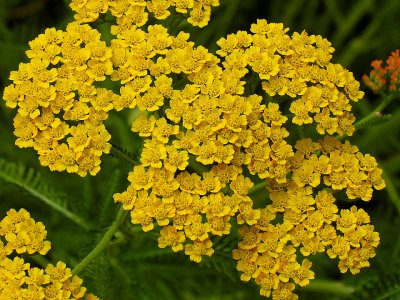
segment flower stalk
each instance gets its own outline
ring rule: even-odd
[[[123,223],[125,219],[129,212],[124,211],[121,205],[115,220],[111,226],[106,232],[99,242],[87,256],[72,270],[72,274],[75,275],[79,274],[82,270],[86,268],[89,264],[97,258],[109,244],[109,243],[119,228]]]

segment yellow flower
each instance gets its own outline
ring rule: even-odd
[[[71,269],[66,267],[66,264],[63,262],[57,262],[56,266],[50,264],[46,267],[45,272],[49,277],[50,282],[63,282],[65,281],[72,276]]]
[[[203,173],[203,179],[200,181],[196,182],[197,186],[196,186],[198,194],[203,195],[207,194],[208,192],[215,193],[219,192],[220,191],[222,186],[219,178],[213,176],[212,172],[207,172]]]
[[[342,209],[338,218],[336,222],[337,223],[336,225],[337,229],[344,233],[345,233],[352,230],[356,228],[357,224],[357,217],[354,213],[353,210],[343,209]]]
[[[324,225],[317,233],[317,235],[323,245],[326,246],[331,245],[334,239],[335,240],[337,236],[337,234],[335,228],[330,224],[324,224]]]
[[[76,276],[72,276],[71,269],[67,267],[65,263],[60,261],[55,266],[49,263],[45,269],[36,267],[32,267],[21,258],[18,254],[26,254],[30,255],[38,252],[41,255],[46,255],[50,247],[50,242],[45,240],[47,233],[43,224],[32,219],[29,214],[24,208],[17,211],[12,209],[7,212],[7,216],[0,221],[0,237],[5,239],[6,244],[4,248],[3,239],[0,240],[0,271],[3,275],[1,296],[5,299],[12,299],[16,297],[23,297],[27,299],[38,299],[51,298],[57,295],[68,298],[71,296],[81,299],[85,296],[86,288],[82,286],[83,280]],[[8,256],[14,251],[16,252],[12,260]]]
[[[331,248],[329,248],[326,252],[329,257],[329,258],[333,259],[337,257],[339,257],[339,259],[343,259],[347,257],[348,253],[350,250],[350,245],[346,239],[342,236],[337,236],[336,238],[332,240],[332,243]]]
[[[145,113],[140,113],[134,120],[132,123],[131,130],[134,132],[138,132],[140,137],[150,137],[155,127],[156,120],[152,114],[149,118],[148,118]]]
[[[185,170],[185,168],[189,165],[188,158],[189,160],[188,152],[186,151],[178,151],[175,147],[171,146],[167,147],[167,157],[164,161],[164,167],[174,173],[177,169],[181,170]]]
[[[167,156],[166,148],[163,144],[156,140],[152,139],[153,140],[146,140],[144,144],[144,147],[142,151],[141,159],[141,163],[145,166],[150,166],[156,168],[161,168],[162,164],[162,160],[164,160]]]
[[[183,243],[186,239],[185,235],[182,231],[178,231],[176,227],[168,225],[170,226],[168,226],[162,227],[164,228],[160,230],[160,236],[158,239],[158,247],[160,248],[164,248],[168,246],[171,246],[172,250],[175,252],[183,250]]]
[[[292,122],[298,125],[309,124],[311,124],[313,120],[312,119],[309,115],[309,113],[311,110],[313,106],[311,101],[309,101],[305,102],[300,99],[293,102],[292,103],[290,107],[290,111],[296,115],[292,118]]]
[[[211,8],[208,6],[202,6],[198,4],[194,4],[193,8],[190,12],[190,16],[187,20],[190,25],[201,27],[199,28],[205,27],[208,23],[210,19],[211,12]]]
[[[241,225],[245,223],[249,225],[252,225],[256,224],[261,215],[261,213],[258,209],[254,209],[252,208],[252,204],[251,202],[247,202],[239,205],[239,213],[237,216],[237,223]]]
[[[304,259],[301,266],[298,268],[294,270],[294,275],[293,279],[295,283],[301,286],[305,286],[309,284],[310,279],[314,279],[315,277],[315,273],[314,272],[310,270],[312,264],[309,260],[305,259]]]
[[[101,162],[99,155],[95,152],[100,150],[91,149],[89,150],[84,150],[79,157],[77,161],[78,166],[78,170],[75,172],[82,177],[86,176],[87,174],[88,173],[93,176],[97,174],[100,170],[100,166]],[[112,146],[109,144],[107,144],[102,152],[106,153],[110,150],[106,150]]]
[[[280,126],[286,122],[287,121],[287,117],[283,116],[279,109],[279,105],[275,103],[269,103],[267,108],[264,110],[263,115],[264,121],[267,123],[271,122],[271,124],[276,126]]]
[[[194,243],[190,244],[186,244],[185,247],[185,254],[189,256],[190,260],[191,260],[198,263],[202,261],[202,256],[210,256],[215,252],[212,248],[212,244],[211,240],[207,239],[202,241],[198,240],[192,242]]]
[[[169,224],[171,217],[172,219],[175,215],[175,210],[174,206],[170,203],[167,203],[167,201],[163,201],[157,200],[159,201],[155,201],[151,207],[148,207],[149,212],[147,214],[152,215],[160,226],[165,226]]]
[[[140,110],[144,111],[146,110],[152,112],[150,111],[155,111],[159,109],[164,103],[164,99],[162,95],[153,87],[150,87],[147,92],[142,96],[138,96],[137,101],[137,105]]]
[[[191,194],[199,194],[198,187],[201,183],[201,177],[195,173],[191,174],[185,171],[180,173],[176,176],[176,180],[180,183],[179,184],[181,190]]]
[[[133,209],[134,205],[135,205],[136,195],[136,191],[132,191],[132,188],[128,188],[128,190],[122,193],[115,193],[113,196],[114,201],[122,203],[124,209],[127,210]]]
[[[243,175],[239,175],[231,182],[230,187],[234,193],[243,196],[248,194],[250,187],[251,189],[254,185],[254,183],[248,178],[243,176]]]
[[[156,125],[152,133],[152,136],[156,138],[160,142],[165,144],[168,143],[170,137],[179,133],[179,126],[169,124],[165,118],[161,118],[156,121]]]
[[[70,132],[72,136],[67,138],[67,140],[68,146],[76,152],[81,152],[89,145],[90,141],[90,139],[88,135],[88,127],[83,124],[78,124],[77,126],[73,126],[70,128]]]
[[[314,167],[312,163],[308,161],[304,161],[299,168],[294,170],[292,180],[300,187],[304,187],[306,184],[316,188],[320,183],[320,174],[315,172],[314,171]]]
[[[278,62],[280,58],[278,55],[273,55],[269,53],[262,53],[260,57],[260,60],[253,63],[252,64],[253,71],[259,74],[260,78],[260,79],[264,79],[266,80],[270,79],[271,76],[274,76],[278,74],[279,70],[279,66]]]
[[[154,184],[153,179],[154,170],[151,168],[146,169],[143,165],[137,165],[139,166],[134,166],[133,171],[129,173],[128,178],[128,179],[131,183],[132,187],[138,191],[143,189],[146,190],[150,189],[153,185]]]
[[[313,237],[306,239],[302,242],[303,247],[300,250],[300,252],[305,256],[314,255],[317,253],[326,251],[324,246],[325,246],[320,239],[319,236],[313,236]]]
[[[207,221],[210,226],[210,232],[214,235],[220,236],[229,234],[230,233],[231,225],[229,222],[230,218],[229,216],[217,217],[219,216],[212,216],[214,217],[207,218]]]
[[[192,151],[196,156],[196,160],[201,163],[206,165],[211,164],[214,162],[215,158],[214,157],[215,152],[216,154],[217,148],[215,142],[211,141],[208,142],[203,144],[197,147]]]
[[[204,241],[209,238],[209,234],[208,233],[211,229],[209,224],[207,223],[202,223],[201,217],[200,215],[196,215],[196,216],[191,217],[191,224],[188,225],[184,227],[185,233],[186,236],[193,241]]]
[[[133,224],[139,224],[141,225],[144,232],[147,232],[153,230],[154,226],[153,219],[153,217],[151,216],[146,212],[142,209],[135,209],[131,211],[131,220]]]
[[[170,5],[169,1],[167,0],[152,0],[147,2],[147,8],[149,12],[153,13],[154,17],[157,19],[163,20],[167,18],[170,14],[170,13],[168,9]]]
[[[73,149],[66,144],[63,143],[57,147],[57,152],[58,152],[60,156],[60,160],[58,162],[58,166],[61,170],[65,170],[69,173],[73,173],[78,171],[79,168],[77,164],[77,161],[80,155],[80,154],[75,152],[74,149]]]

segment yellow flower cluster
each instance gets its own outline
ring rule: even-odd
[[[194,26],[203,27],[207,25],[210,20],[212,6],[219,6],[219,0],[153,0],[149,1],[143,0],[72,0],[70,4],[71,9],[76,12],[75,19],[80,23],[94,22],[99,18],[100,14],[105,14],[109,11],[112,16],[116,18],[116,23],[125,27],[134,25],[140,27],[146,24],[150,15],[158,20],[164,20],[172,15],[171,13],[188,15],[187,22]]]
[[[82,299],[93,300],[100,299],[92,294],[86,294],[86,288],[82,286],[82,279],[77,276],[73,276],[70,269],[66,267],[66,264],[60,261],[55,265],[49,264],[45,269],[30,266],[20,255],[23,254],[36,254],[45,255],[51,247],[50,242],[45,240],[47,233],[44,226],[41,222],[36,222],[31,218],[29,213],[24,209],[17,211],[11,208],[0,222],[0,299],[25,299],[29,300],[36,299]]]
[[[300,286],[308,285],[310,280],[314,278],[314,272],[310,270],[311,262],[307,259],[303,259],[301,265],[298,261],[297,249],[299,249],[302,256],[306,257],[321,252],[326,252],[331,259],[339,258],[339,268],[342,273],[349,271],[356,275],[361,268],[369,266],[368,260],[375,256],[375,248],[379,243],[379,236],[373,225],[369,225],[370,219],[367,213],[362,209],[358,209],[354,206],[339,213],[333,195],[325,190],[320,191],[314,198],[312,194],[311,188],[300,188],[294,184],[285,190],[274,191],[269,195],[274,203],[261,209],[261,217],[255,225],[245,226],[240,229],[242,240],[233,252],[233,258],[238,260],[237,269],[242,272],[241,279],[247,281],[253,278],[261,288],[260,294],[268,297],[272,294],[272,299],[297,299],[297,296],[292,293],[296,284]],[[283,223],[274,222],[278,212],[283,214]]]
[[[316,143],[309,139],[303,139],[296,142],[295,146],[296,152],[291,162],[292,180],[299,187],[303,187],[308,185],[314,188],[318,187],[323,182],[327,186],[334,190],[346,190],[347,197],[352,200],[357,199],[368,201],[372,199],[373,188],[380,190],[384,188],[385,184],[382,178],[382,169],[379,168],[375,158],[368,154],[364,155],[360,152],[356,146],[352,145],[347,141],[343,144],[331,136],[327,136],[320,143]],[[318,151],[318,155],[314,153]]]
[[[231,34],[217,42],[221,49],[216,52],[225,59],[226,68],[238,69],[238,74],[247,73],[246,66],[250,67],[253,72],[257,73],[262,83],[262,88],[270,97],[274,97],[275,101],[291,100],[289,110],[293,114],[292,122],[298,125],[317,123],[316,129],[319,134],[327,134],[352,135],[354,131],[353,123],[355,119],[351,111],[350,101],[357,101],[363,97],[364,93],[359,90],[360,83],[355,80],[353,74],[338,64],[334,64],[330,62],[334,50],[331,46],[330,42],[320,36],[309,35],[305,32],[287,35],[288,28],[284,28],[280,23],[268,23],[264,20],[259,20],[250,27],[253,36],[241,31],[236,34]]]
[[[26,53],[31,62],[20,64],[18,71],[12,71],[9,78],[14,83],[5,88],[3,97],[8,107],[18,109],[14,122],[16,145],[20,147],[33,147],[38,153],[41,164],[48,167],[53,171],[65,171],[85,176],[89,173],[94,176],[100,171],[101,154],[110,152],[110,135],[103,124],[111,110],[119,111],[126,107],[135,108],[138,94],[145,92],[152,81],[147,72],[161,72],[162,62],[158,64],[153,60],[156,54],[166,53],[166,48],[172,45],[172,37],[167,36],[167,30],[160,25],[148,26],[148,34],[137,28],[146,24],[148,16],[145,10],[151,11],[156,19],[164,19],[170,14],[169,7],[174,7],[180,13],[190,12],[189,22],[198,26],[205,26],[210,18],[211,6],[219,6],[219,0],[168,1],[164,0],[147,1],[80,1],[71,1],[70,7],[77,12],[75,16],[77,21],[69,24],[64,32],[51,27],[29,43],[30,49]],[[96,21],[100,13],[106,13],[110,11],[116,18],[116,25],[112,26],[111,33],[117,36],[109,45],[102,41],[100,32],[84,23]],[[123,84],[132,81],[131,85],[121,88],[120,95],[99,85],[110,77],[115,81],[119,81]],[[164,102],[157,94],[151,91],[146,99],[150,102],[154,111]],[[182,34],[176,38],[174,47],[185,47],[188,35]],[[170,83],[168,79],[156,82],[162,88]],[[148,105],[144,103],[137,106]]]
[[[331,259],[339,258],[339,269],[343,274],[349,270],[353,274],[357,274],[361,268],[369,266],[369,259],[375,257],[375,248],[379,243],[379,235],[370,224],[370,218],[366,212],[353,206],[349,209],[339,210],[332,192],[325,188],[317,192],[315,188],[320,185],[322,176],[326,185],[335,190],[347,189],[347,193],[350,199],[359,198],[370,200],[371,185],[380,190],[385,185],[381,178],[381,170],[377,168],[375,160],[368,155],[362,156],[356,147],[346,143],[342,144],[332,137],[327,137],[322,141],[315,143],[308,139],[299,140],[295,146],[297,151],[291,160],[291,179],[279,184],[275,182],[268,186],[269,196],[272,203],[261,209],[261,216],[254,225],[241,227],[242,240],[238,245],[238,249],[233,251],[233,257],[238,260],[237,269],[242,272],[241,279],[247,281],[253,278],[261,287],[261,295],[270,296],[272,291],[272,299],[296,299],[297,296],[292,294],[295,284],[305,287],[314,276],[314,272],[310,270],[311,262],[305,259],[300,264],[297,260],[299,251],[304,258],[320,252],[326,252]],[[347,175],[345,160],[347,154],[352,154],[350,165],[358,167],[349,169]],[[343,172],[340,177],[342,181],[340,185],[329,180],[338,172]],[[351,180],[353,171],[359,181]],[[316,151],[322,152],[318,158]],[[342,161],[338,165],[337,160]]]
[[[217,0],[196,0],[111,1],[75,0],[70,3],[77,21],[68,25],[65,32],[50,29],[30,43],[31,49],[27,53],[31,63],[21,65],[10,77],[13,82],[3,93],[8,107],[19,107],[14,123],[18,147],[33,147],[38,151],[41,163],[53,170],[95,175],[99,170],[101,154],[110,152],[110,136],[103,124],[111,110],[136,109],[135,118],[130,129],[144,139],[139,161],[128,177],[130,184],[126,191],[114,195],[114,199],[130,212],[132,223],[141,225],[144,231],[159,230],[158,247],[171,247],[173,251],[184,251],[193,261],[200,262],[202,257],[213,255],[213,236],[229,235],[234,223],[239,224],[242,240],[232,254],[244,281],[253,279],[261,286],[261,294],[277,299],[295,299],[293,292],[296,285],[305,286],[314,276],[309,259],[298,263],[298,257],[325,252],[332,258],[340,257],[339,270],[357,273],[374,256],[379,237],[363,209],[339,210],[335,203],[334,191],[345,190],[349,199],[371,200],[373,188],[383,189],[382,171],[373,157],[361,154],[356,147],[328,136],[318,143],[306,138],[289,143],[288,120],[297,125],[313,124],[320,135],[353,135],[354,129],[350,101],[358,101],[363,95],[351,72],[330,61],[334,50],[326,39],[303,32],[289,35],[283,25],[259,20],[251,26],[251,33],[240,31],[217,41],[220,48],[215,55],[189,41],[189,34],[182,31],[172,37],[166,28],[158,24],[145,26],[149,12],[157,19],[167,19],[173,6],[178,13],[190,13],[188,22],[202,27],[208,23],[210,7],[220,4]],[[117,19],[111,27],[112,38],[108,45],[101,40],[99,32],[83,22],[94,22],[107,11]],[[250,195],[262,185],[270,193],[267,201],[255,204]],[[98,86],[107,79],[114,81],[120,92],[115,92]]]
[[[297,141],[293,147],[285,140],[290,133],[283,127],[287,120],[279,105],[256,94],[245,95],[248,85],[247,75],[253,71],[262,79],[264,88],[276,78],[285,82],[279,93],[293,98],[290,109],[305,95],[315,96],[315,101],[322,99],[319,89],[327,89],[327,95],[336,94],[356,101],[363,95],[351,73],[329,63],[331,49],[328,42],[318,37],[310,38],[323,48],[314,47],[304,32],[305,44],[327,58],[316,60],[313,53],[306,61],[292,49],[298,48],[300,41],[291,49],[279,50],[278,41],[289,47],[289,40],[301,39],[297,33],[288,38],[281,24],[267,24],[260,20],[252,29],[253,35],[243,32],[218,41],[221,48],[217,53],[224,58],[222,62],[203,47],[196,47],[187,41],[188,35],[182,32],[176,37],[172,37],[160,26],[149,26],[147,38],[141,30],[135,29],[135,37],[142,36],[141,40],[151,40],[150,32],[158,31],[158,47],[149,66],[150,74],[143,73],[134,78],[118,76],[122,83],[121,91],[132,91],[140,77],[141,88],[135,88],[137,105],[141,112],[132,124],[132,130],[144,139],[140,162],[129,175],[130,184],[126,192],[115,194],[114,199],[131,212],[132,223],[141,225],[144,231],[154,230],[156,224],[160,227],[159,248],[170,247],[175,251],[183,250],[193,261],[200,262],[202,257],[214,254],[212,237],[229,234],[234,220],[242,227],[243,239],[233,257],[239,260],[237,268],[244,273],[242,280],[254,278],[261,287],[263,296],[272,294],[274,299],[291,299],[296,284],[304,286],[314,277],[309,260],[297,263],[298,252],[305,256],[329,250],[328,255],[333,258],[339,255],[341,272],[350,269],[353,273],[368,265],[368,259],[374,256],[374,248],[379,242],[379,237],[365,218],[360,222],[353,215],[365,215],[365,212],[351,210],[351,229],[344,231],[340,224],[348,222],[346,210],[339,212],[332,194],[322,189],[322,184],[334,190],[346,190],[349,199],[371,200],[372,188],[380,189],[384,187],[381,170],[373,157],[359,153],[356,147],[347,142],[343,144],[331,136],[318,143],[305,139]],[[348,103],[344,107],[336,106],[335,125],[328,133],[352,134],[354,117],[349,113],[351,107]],[[249,195],[257,177],[267,183],[272,203],[257,210]],[[303,82],[299,74],[313,65],[313,77],[317,66],[323,76],[317,78],[305,77]],[[338,98],[314,106],[333,111]],[[272,224],[279,212],[284,219],[283,223]],[[334,256],[340,244],[346,251]],[[328,76],[329,71],[343,78],[337,79]],[[300,239],[296,234],[305,234],[306,239]],[[297,124],[296,113],[291,120]],[[120,39],[129,40],[121,34]],[[245,246],[249,238],[251,245]]]
[[[20,63],[18,71],[11,72],[10,78],[14,83],[5,88],[3,96],[7,106],[13,108],[18,107],[17,114],[14,119],[14,133],[17,137],[16,145],[20,147],[33,147],[38,153],[41,164],[48,167],[53,171],[65,171],[85,176],[88,172],[94,176],[100,169],[100,158],[103,153],[109,153],[111,146],[108,142],[111,137],[103,124],[113,106],[111,101],[114,97],[111,91],[93,85],[94,82],[104,81],[107,75],[112,73],[111,51],[100,38],[100,33],[88,25],[80,25],[73,23],[68,25],[65,32],[52,28],[47,30],[31,42],[26,55],[32,60],[28,63]]]

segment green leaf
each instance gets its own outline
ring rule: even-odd
[[[83,228],[89,230],[91,226],[89,224],[84,218],[73,212],[68,207],[68,203],[72,200],[71,196],[49,187],[41,178],[41,174],[32,168],[27,168],[24,164],[9,162],[3,159],[0,159],[0,179],[18,186],[30,194],[43,202],[55,210],[59,212],[64,216]]]
[[[385,123],[392,119],[392,115],[388,114],[383,115],[381,114],[377,114],[376,117],[373,118],[366,122],[364,122],[357,124],[356,122],[355,126],[357,130],[360,129],[367,128],[384,123]]]
[[[400,299],[400,273],[396,272],[397,273],[392,273],[380,274],[363,284],[356,288],[355,292],[343,299],[362,300],[367,300],[372,299],[376,300],[391,299]]]

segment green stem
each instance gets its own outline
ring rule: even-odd
[[[379,116],[379,115],[383,110],[395,97],[392,95],[387,95],[389,96],[383,95],[383,101],[370,113],[362,119],[355,123],[355,128],[358,129],[364,125],[364,124],[373,119]]]
[[[189,167],[193,170],[199,175],[201,175],[205,172],[208,172],[209,170],[210,169],[206,166],[197,161],[196,161],[195,157],[191,155],[190,157],[189,155]]]
[[[326,280],[319,280],[321,279],[317,280],[310,281],[310,284],[304,287],[303,286],[304,291],[323,293],[341,295],[349,295],[354,292],[354,288],[350,286],[343,284],[342,282]]]
[[[42,268],[44,269],[48,266],[47,265],[51,263],[45,256],[39,255],[34,255],[30,256],[30,259]]]
[[[255,185],[249,190],[248,194],[254,193],[258,191],[266,188],[267,184],[266,180],[261,182]]]
[[[118,212],[117,216],[115,220],[111,226],[106,232],[102,238],[99,242],[85,258],[72,270],[72,274],[75,275],[79,274],[85,268],[102,253],[104,249],[108,246],[110,241],[120,226],[124,221],[129,212],[123,210],[122,205]]]
[[[129,156],[114,146],[112,146],[110,152],[110,154],[120,159],[133,167],[134,166],[138,165],[139,164],[135,161]]]

